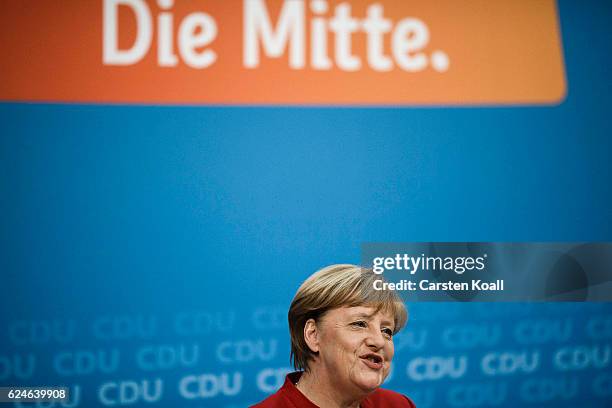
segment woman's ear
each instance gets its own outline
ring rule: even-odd
[[[313,353],[319,353],[319,340],[320,334],[315,320],[311,318],[311,319],[307,320],[304,326],[304,338],[306,343]]]

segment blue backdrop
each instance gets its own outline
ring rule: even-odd
[[[1,248],[0,385],[65,385],[71,387],[74,401],[63,406],[127,406],[244,407],[273,391],[288,368],[287,306],[304,277],[330,263],[358,263],[360,243],[369,241],[612,241],[612,146],[610,118],[611,87],[610,56],[612,3],[605,1],[559,1],[569,96],[557,107],[400,108],[170,107],[30,104],[0,104],[0,240]],[[413,304],[408,329],[396,338],[397,357],[389,387],[412,396],[418,406],[610,406],[612,402],[612,306],[608,304]]]

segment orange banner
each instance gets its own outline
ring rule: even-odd
[[[15,0],[3,2],[0,17],[0,35],[2,46],[0,100],[8,101],[89,102],[97,103],[286,105],[463,105],[556,104],[565,98],[566,84],[557,10],[555,0],[464,0],[416,1],[368,0],[348,1],[314,0],[108,0],[88,1]]]

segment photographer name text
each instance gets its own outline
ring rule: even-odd
[[[424,291],[504,291],[504,279],[499,279],[492,281],[484,282],[479,279],[472,279],[471,282],[456,282],[452,281],[440,282],[434,282],[424,279],[417,282],[404,279],[397,282],[388,282],[381,279],[373,281],[373,286],[375,290],[415,291],[419,290]]]

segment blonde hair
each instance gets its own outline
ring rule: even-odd
[[[304,281],[297,291],[289,309],[288,319],[291,341],[291,352],[290,359],[296,370],[308,370],[309,361],[314,358],[315,353],[307,346],[304,337],[304,328],[307,321],[312,318],[317,321],[329,310],[342,307],[369,306],[385,313],[390,312],[394,319],[394,334],[400,331],[407,321],[407,312],[404,304],[395,291],[389,290],[375,290],[373,286],[374,280],[383,279],[380,275],[374,274],[371,269],[349,264],[340,264],[326,267],[316,272]]]

